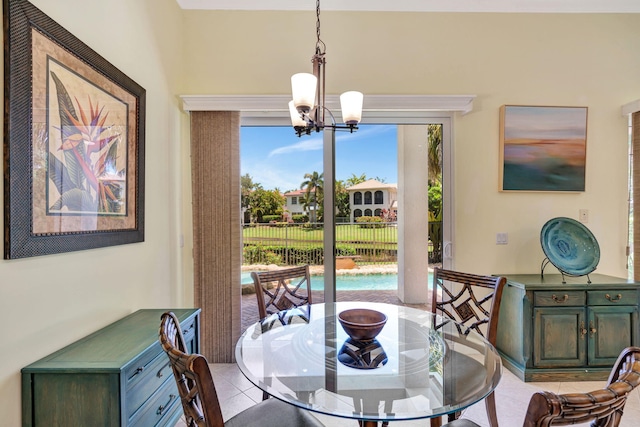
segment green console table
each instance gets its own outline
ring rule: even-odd
[[[562,276],[558,274],[529,274],[525,275],[505,275],[507,280],[502,299],[499,319],[497,345],[505,366],[523,381],[553,381],[606,380],[621,350],[627,346],[640,344],[639,318],[640,284],[626,279],[597,274],[590,275],[591,283],[587,284],[587,277],[565,277],[566,283],[562,284]]]
[[[182,408],[168,358],[159,344],[158,335],[161,314],[168,310],[158,309],[148,309],[137,311],[58,351],[22,369],[22,396],[23,406],[22,425],[32,427],[71,426],[167,426],[174,427],[182,414]],[[180,322],[190,352],[199,352],[200,309],[173,309]]]

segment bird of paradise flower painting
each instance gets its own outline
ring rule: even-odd
[[[51,126],[54,135],[50,135],[48,158],[48,179],[47,204],[49,214],[65,214],[122,215],[126,214],[126,159],[121,159],[119,153],[126,153],[126,150],[119,150],[119,144],[126,144],[126,127],[111,121],[110,112],[101,101],[86,94],[76,96],[69,91],[61,79],[54,71],[50,71],[51,80],[55,88],[56,98],[59,117],[59,126]]]
[[[5,11],[5,69],[4,201],[4,258],[12,259],[84,250],[144,241],[145,123],[146,90],[26,0],[11,0],[12,6]]]

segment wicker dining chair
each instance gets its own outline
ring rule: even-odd
[[[258,304],[259,318],[263,319],[269,315],[292,308],[311,304],[312,302],[310,275],[308,265],[304,265],[272,271],[256,272],[252,272],[251,276],[253,280]]]
[[[448,423],[442,426],[443,427],[481,427],[480,425],[470,420],[461,418],[456,420],[455,420]]]
[[[611,372],[605,388],[586,393],[557,394],[546,391],[537,392],[532,396],[527,410],[523,427],[542,427],[568,425],[590,422],[592,427],[615,427],[619,425],[629,393],[640,384],[640,347],[627,347],[620,354]]]
[[[503,290],[506,283],[506,278],[497,276],[486,276],[436,268],[433,275],[432,312],[453,320],[457,323],[460,333],[466,335],[470,330],[474,330],[482,335],[494,346],[496,345],[499,313]],[[498,427],[497,413],[494,392],[485,397],[485,404],[490,427]],[[457,424],[450,423],[451,427],[459,427],[472,426],[468,420],[462,420]],[[449,421],[455,421],[461,414],[457,412],[449,415]],[[435,325],[436,328],[443,325]]]
[[[161,323],[159,333],[159,340],[170,361],[183,407],[187,427],[320,427],[324,425],[320,422],[307,411],[288,404],[276,399],[267,399],[239,413],[224,422],[220,405],[208,363],[204,356],[197,354],[187,354],[185,343],[178,320],[173,312],[165,312],[161,317]]]

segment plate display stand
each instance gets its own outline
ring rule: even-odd
[[[586,276],[587,278],[587,283],[590,284],[592,283],[589,274],[581,274],[577,275],[562,271],[560,268],[556,267],[559,271],[561,273],[562,279],[562,283],[566,285],[566,281],[565,276],[574,277],[581,277]],[[544,277],[544,270],[547,265],[551,262],[548,257],[545,257],[541,265],[541,277]]]

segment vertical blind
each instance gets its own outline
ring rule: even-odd
[[[637,206],[640,201],[640,155],[637,154],[640,153],[640,112],[634,112],[631,117],[632,123],[632,165],[633,173],[632,177],[633,187],[633,246],[634,250],[640,247],[640,208]],[[633,259],[634,281],[640,281],[640,258],[634,253]]]
[[[192,111],[191,116],[191,154],[193,209],[194,306],[202,309],[201,324],[201,352],[212,363],[229,363],[234,361],[234,349],[241,332],[241,290],[239,283],[241,265],[240,186],[240,112]]]

